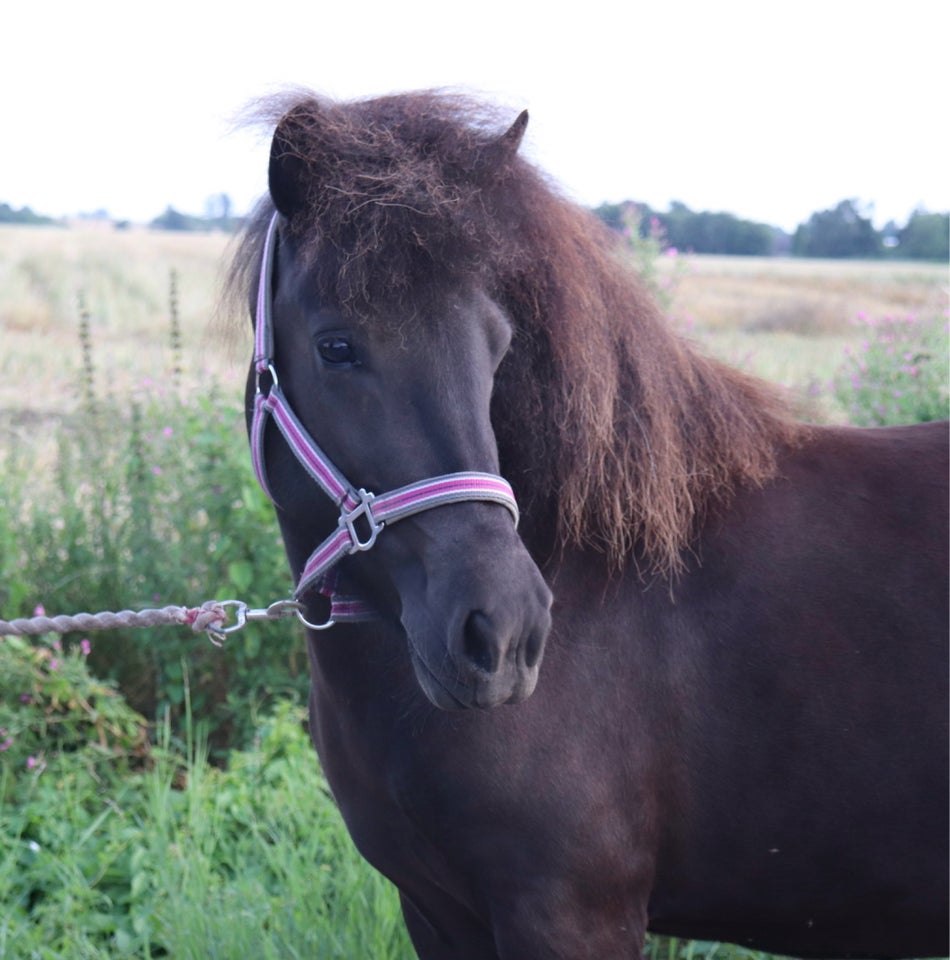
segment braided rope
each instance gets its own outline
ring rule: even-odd
[[[0,620],[0,636],[7,635],[20,636],[124,628],[134,628],[173,625],[189,625],[197,634],[222,625],[228,620],[228,613],[224,605],[217,601],[209,601],[196,608],[173,606],[138,611],[102,612],[97,614],[81,613],[72,616],[64,615],[51,617],[43,616],[15,619],[10,621]]]

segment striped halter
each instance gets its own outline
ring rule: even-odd
[[[497,503],[507,508],[517,524],[519,511],[510,485],[500,476],[477,472],[458,472],[423,480],[380,495],[353,486],[332,463],[302,425],[281,389],[274,361],[274,332],[271,312],[273,267],[277,243],[279,214],[275,213],[269,224],[263,250],[256,308],[254,361],[257,383],[250,437],[252,461],[257,479],[264,491],[273,500],[264,462],[264,441],[267,424],[272,417],[294,455],[315,482],[341,511],[336,530],[310,554],[294,591],[295,600],[314,589],[331,598],[331,614],[326,624],[308,626],[322,628],[342,619],[356,620],[373,618],[375,612],[365,602],[338,594],[335,567],[345,556],[371,548],[386,525],[428,509],[471,499]]]

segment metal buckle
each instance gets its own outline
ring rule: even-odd
[[[359,504],[351,510],[342,509],[339,524],[347,528],[351,540],[349,552],[353,553],[368,550],[374,545],[379,534],[385,526],[384,522],[377,521],[372,512],[371,506],[376,496],[361,487],[356,493],[360,500]],[[355,524],[364,517],[369,529],[367,539],[361,539]]]

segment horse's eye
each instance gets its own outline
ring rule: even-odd
[[[349,340],[341,336],[333,335],[321,338],[317,342],[317,349],[322,359],[329,364],[338,365],[354,365],[357,361],[355,349]]]

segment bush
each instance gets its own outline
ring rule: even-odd
[[[272,507],[257,485],[250,464],[239,403],[226,403],[215,393],[189,402],[156,392],[127,401],[98,401],[61,431],[53,466],[44,476],[14,452],[6,457],[0,513],[0,607],[7,619],[30,615],[38,603],[53,615],[174,605],[194,607],[207,600],[239,598],[259,607],[286,596],[292,585]],[[290,621],[254,625],[230,638],[222,651],[184,627],[97,632],[88,658],[94,673],[117,683],[133,709],[153,719],[169,710],[176,733],[182,728],[188,675],[193,708],[211,723],[211,741],[216,751],[247,743],[255,705],[278,696],[305,698],[308,680],[303,631]],[[63,638],[67,648],[83,639],[78,634]]]
[[[91,754],[109,762],[143,756],[147,752],[145,720],[127,706],[111,684],[98,680],[89,673],[86,662],[92,646],[86,637],[71,650],[65,650],[58,639],[48,643],[43,638],[35,642],[14,636],[0,639],[0,750],[5,768],[16,771],[42,770],[50,756],[90,749]]]
[[[913,317],[876,320],[861,314],[856,322],[865,335],[858,350],[846,349],[846,360],[839,369],[832,383],[832,393],[847,414],[850,422],[860,426],[902,424],[943,419],[948,416],[948,352],[950,348],[947,319],[919,320]]]

